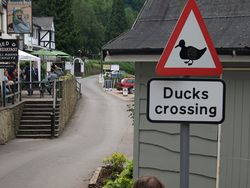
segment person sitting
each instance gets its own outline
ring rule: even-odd
[[[143,176],[141,177],[137,180],[134,182],[133,188],[164,188],[164,186],[162,182],[157,178],[153,176]]]
[[[48,81],[50,81],[50,82],[55,80],[59,77],[58,76],[55,72],[51,70],[52,71],[48,73]]]

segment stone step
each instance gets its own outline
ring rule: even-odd
[[[51,108],[25,108],[24,107],[23,112],[52,112],[53,109]],[[55,109],[56,112],[59,112],[59,109]]]
[[[21,120],[51,120],[51,118],[50,114],[46,115],[34,115],[32,116],[29,114],[26,115],[21,117]],[[58,120],[59,118],[59,116],[55,116],[55,119]]]
[[[51,120],[21,120],[20,123],[20,125],[32,125],[45,124],[49,124],[50,125],[51,124]],[[59,120],[55,120],[56,125],[58,122],[59,124]]]
[[[20,125],[19,128],[19,130],[32,129],[51,129],[51,125]],[[56,124],[55,127],[55,129],[58,129],[58,124]]]
[[[44,100],[33,100],[25,101],[25,104],[38,104],[36,103],[43,104],[48,104],[53,103],[53,99],[48,99]],[[59,103],[59,102],[60,101],[56,102]]]
[[[23,135],[38,134],[51,134],[51,129],[21,129],[23,130],[18,130],[17,134],[19,135]],[[55,134],[56,134],[58,133],[58,129],[55,129]]]
[[[20,122],[19,129],[17,133],[17,138],[51,138],[51,114],[53,110],[53,100],[49,99],[50,100],[32,101],[26,101],[24,105],[22,116]],[[59,114],[60,102],[57,102],[55,110],[55,137],[58,137],[59,126]]]
[[[53,104],[52,103],[50,104],[39,103],[35,104],[26,104],[25,103],[24,108],[53,108]],[[57,103],[55,107],[58,108],[59,108],[60,105],[58,104]]]
[[[17,135],[16,138],[21,138],[25,139],[23,138],[32,139],[37,139],[44,138],[42,139],[47,138],[51,138],[51,134],[37,134],[29,135],[25,134],[27,135],[24,134],[22,135]],[[58,137],[58,134],[55,134],[55,137]]]
[[[36,112],[31,111],[29,112],[23,112],[22,114],[23,118],[25,116],[50,116],[51,112],[40,112],[36,111]],[[58,116],[59,115],[59,111],[54,113],[56,114],[54,115]]]

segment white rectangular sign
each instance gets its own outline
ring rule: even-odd
[[[111,64],[111,69],[112,71],[115,70],[119,71],[119,65],[117,65],[113,64],[112,66]]]
[[[225,93],[225,84],[222,80],[214,79],[174,79],[171,78],[167,79],[153,79],[148,82],[148,92],[147,117],[149,121],[154,122],[179,122],[202,123],[221,123],[224,121]]]

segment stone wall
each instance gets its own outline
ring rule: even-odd
[[[14,138],[15,138],[17,129],[19,125],[20,120],[23,107],[23,103],[19,103],[13,106],[0,109],[0,144],[4,144],[10,140]]]
[[[67,124],[74,112],[77,102],[79,95],[76,88],[76,81],[73,77],[72,79],[64,80],[66,81],[61,82],[62,91],[61,93],[62,97],[60,103],[60,121],[59,130],[59,134],[63,131]]]
[[[60,102],[60,118],[59,131],[59,135],[63,131],[74,112],[77,101],[79,97],[79,93],[77,92],[76,85],[76,81],[73,77],[68,79],[60,82],[61,86],[61,94],[60,92],[61,97]],[[15,137],[19,125],[22,112],[24,104],[23,102],[19,103],[18,103],[13,106],[0,109],[0,144],[4,144]]]

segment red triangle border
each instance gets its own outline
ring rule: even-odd
[[[188,0],[188,1],[174,29],[165,49],[164,50],[158,63],[156,67],[156,74],[160,76],[220,76],[222,73],[222,66],[220,62],[219,58],[209,34],[204,21],[195,0]],[[201,30],[208,47],[209,50],[215,65],[215,68],[183,68],[165,67],[165,65],[170,55],[179,36],[184,26],[191,11],[193,11]]]

